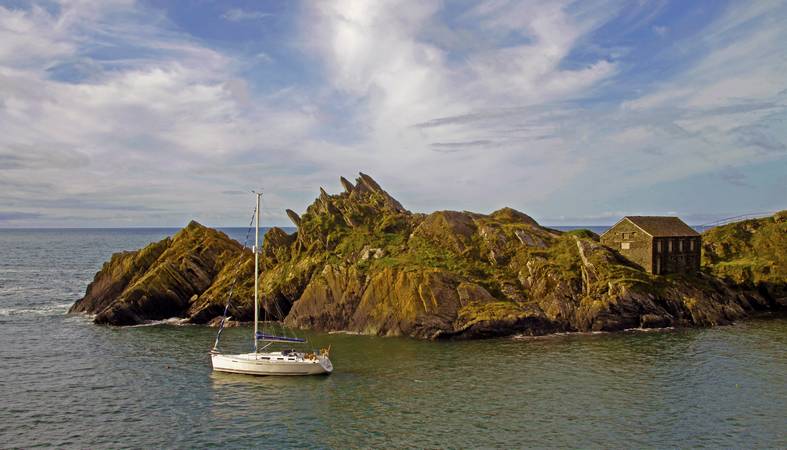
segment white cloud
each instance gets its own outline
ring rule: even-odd
[[[446,207],[487,210],[507,203],[553,217],[565,209],[590,215],[599,208],[612,208],[618,192],[677,183],[705,173],[782,157],[785,135],[770,126],[750,128],[772,114],[784,114],[784,51],[784,8],[778,4],[754,8],[736,4],[708,28],[678,44],[682,52],[671,50],[676,67],[687,67],[653,85],[644,85],[645,93],[637,97],[624,96],[620,102],[580,107],[582,99],[613,89],[619,63],[599,57],[582,67],[565,68],[563,63],[597,29],[618,14],[621,5],[556,2],[547,3],[493,1],[481,3],[461,15],[463,22],[477,24],[477,28],[454,30],[441,25],[441,3],[421,2],[411,8],[399,8],[387,3],[349,2],[317,4],[308,19],[312,47],[323,59],[332,83],[342,94],[356,97],[362,106],[351,120],[358,136],[344,158],[326,154],[317,164],[341,168],[348,166],[347,160],[393,180],[406,178],[396,186],[407,204],[424,210]],[[642,19],[631,18],[646,27],[657,16],[655,12]],[[654,33],[667,34],[669,27],[652,25]],[[694,58],[692,65],[679,58]],[[423,32],[438,29],[440,34]]]
[[[784,7],[768,3],[768,7],[734,4],[718,21],[710,25],[703,33],[704,38],[689,44],[701,48],[705,56],[699,59],[685,71],[659,85],[652,91],[636,99],[623,103],[623,109],[634,119],[640,117],[664,128],[676,127],[684,132],[662,140],[662,145],[680,148],[697,156],[697,160],[683,166],[678,174],[689,175],[717,170],[729,172],[730,168],[787,157],[784,149],[787,135],[776,117],[784,118],[787,105],[787,80],[783,75],[787,69],[787,60],[780,42],[787,40],[787,31],[779,18],[784,19],[787,14]],[[671,179],[665,173],[664,180]]]
[[[264,52],[258,52],[255,57],[260,61],[264,63],[271,63],[274,61],[273,59],[268,53]]]
[[[271,14],[258,11],[251,11],[237,8],[233,8],[226,11],[221,17],[228,21],[236,22],[250,20],[257,20],[262,19],[271,15]]]
[[[654,33],[660,37],[664,37],[668,34],[669,30],[668,26],[663,26],[653,25],[651,28]]]
[[[9,10],[0,5],[0,59],[3,63],[19,67],[46,67],[53,59],[71,55],[74,51],[74,45],[70,42],[65,42],[58,39],[57,25],[53,23],[48,13],[40,7],[33,7],[29,12]]]
[[[282,62],[261,51],[249,52],[253,61],[203,45],[195,37],[182,34],[161,13],[132,2],[64,2],[57,14],[35,7],[22,11],[0,6],[0,200],[12,217],[38,224],[85,224],[85,217],[103,224],[179,224],[193,217],[215,223],[242,223],[248,198],[226,192],[246,191],[250,186],[267,188],[267,219],[286,224],[282,208],[300,209],[314,198],[317,185],[338,191],[338,175],[350,176],[359,170],[372,174],[408,207],[419,211],[446,208],[488,211],[507,204],[540,216],[598,217],[598,211],[622,212],[627,207],[620,193],[662,187],[718,170],[722,179],[742,187],[745,164],[783,160],[787,131],[781,130],[787,101],[784,52],[786,8],[777,3],[737,4],[695,36],[674,42],[660,57],[671,69],[656,82],[631,82],[625,78],[638,69],[626,50],[603,48],[592,41],[601,27],[624,16],[626,26],[658,32],[652,22],[660,8],[634,14],[616,1],[590,2],[483,1],[460,12],[440,1],[375,2],[369,1],[305,2],[298,38],[286,37],[306,49],[308,84],[294,78],[266,93],[250,70],[278,71]],[[230,9],[224,20],[260,20],[264,13]],[[122,56],[110,61],[92,55],[97,47]],[[651,195],[635,208],[640,213],[655,201]]]
[[[150,223],[177,224],[194,215],[212,217],[241,214],[245,207],[232,210],[240,200],[227,204],[220,191],[245,185],[261,175],[252,173],[223,172],[222,165],[253,155],[270,163],[285,160],[294,141],[302,138],[315,121],[301,100],[268,100],[250,92],[246,82],[235,74],[235,59],[194,43],[193,39],[148,24],[149,14],[134,4],[117,3],[94,9],[82,2],[64,2],[56,15],[35,7],[27,11],[0,8],[0,172],[5,185],[0,197],[4,207],[31,213],[47,210],[47,216],[34,216],[36,222],[51,225],[86,224],[95,219],[108,223]],[[132,60],[96,60],[88,53],[96,46],[133,45],[138,56]],[[49,69],[75,61],[91,62],[90,76],[76,80],[59,80]]]
[[[542,197],[579,170],[583,160],[567,153],[563,139],[556,135],[551,118],[560,114],[559,102],[588,95],[593,88],[616,73],[616,64],[600,58],[583,68],[567,69],[560,65],[580,39],[604,21],[605,13],[590,13],[581,18],[570,15],[564,3],[483,2],[462,16],[479,24],[478,41],[494,41],[495,46],[471,50],[457,59],[452,50],[429,40],[423,31],[434,27],[441,4],[437,2],[417,2],[404,7],[390,2],[349,2],[315,3],[308,19],[312,48],[323,59],[331,82],[342,95],[353,96],[363,103],[353,120],[362,131],[353,148],[351,160],[391,179],[407,177],[411,191],[404,193],[412,207],[425,209],[451,205],[489,209],[490,180],[497,189],[495,203],[523,202]],[[422,195],[427,191],[442,192],[451,184],[453,203],[442,199],[442,206]],[[495,40],[506,39],[511,33],[522,36],[516,45],[502,45]],[[451,30],[441,30],[443,42],[462,42],[466,37],[449,38]],[[510,186],[526,187],[518,191]]]

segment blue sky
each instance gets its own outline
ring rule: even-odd
[[[67,0],[57,1],[0,1],[0,227],[179,226],[193,218],[213,226],[246,225],[252,208],[251,188],[265,189],[265,223],[286,225],[285,207],[302,212],[324,186],[330,193],[341,190],[337,177],[368,173],[412,211],[450,209],[489,212],[505,205],[520,209],[546,224],[608,224],[627,214],[678,214],[694,225],[734,215],[787,209],[787,2],[663,1],[336,1],[332,2]]]

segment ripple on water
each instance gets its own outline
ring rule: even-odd
[[[588,334],[466,342],[431,342],[341,334],[309,335],[315,348],[331,343],[336,373],[326,377],[290,378],[258,378],[211,372],[208,354],[216,330],[204,327],[161,324],[127,328],[95,326],[86,317],[62,315],[110,253],[163,237],[161,230],[129,233],[103,230],[94,234],[72,233],[66,238],[36,234],[33,244],[0,232],[0,244],[5,252],[0,267],[17,266],[26,269],[0,273],[0,436],[3,447],[222,447],[660,447],[787,447],[787,379],[787,319],[752,320],[714,329]],[[229,351],[244,350],[249,344],[249,327],[226,328],[223,341]],[[57,248],[63,271],[35,271],[47,265],[46,249]]]

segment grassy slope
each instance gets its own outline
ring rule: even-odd
[[[787,210],[770,217],[734,223],[710,229],[703,234],[703,266],[712,274],[739,284],[775,283],[784,284],[787,279]]]

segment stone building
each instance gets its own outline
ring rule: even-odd
[[[622,255],[652,274],[682,273],[699,270],[701,251],[701,235],[677,217],[647,216],[626,216],[600,236],[602,244],[616,250]]]

